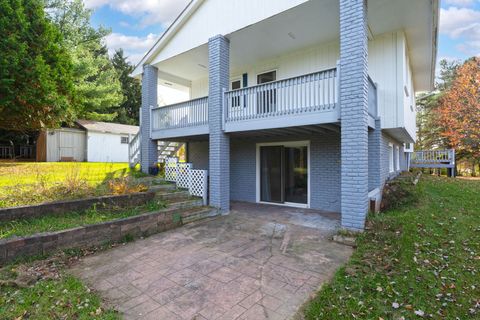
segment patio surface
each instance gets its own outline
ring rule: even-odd
[[[348,259],[352,252],[352,248],[328,240],[338,226],[338,215],[315,211],[275,206],[240,203],[233,203],[230,215],[211,220],[189,225],[127,244],[83,259],[71,269],[72,273],[81,278],[92,288],[98,291],[108,304],[121,312],[126,319],[188,320],[193,319],[291,319],[321,284],[330,279],[336,269]]]

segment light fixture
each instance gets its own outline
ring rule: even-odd
[[[173,84],[168,82],[164,82],[165,85],[169,86],[173,86]]]
[[[200,66],[202,68],[206,69],[207,67],[206,66],[202,64],[198,64],[198,66]]]

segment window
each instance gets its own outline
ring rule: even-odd
[[[264,89],[257,94],[257,113],[267,113],[276,111],[276,89]],[[276,81],[276,71],[270,71],[257,75],[257,83],[258,85]]]
[[[389,151],[388,155],[389,157],[389,171],[390,173],[394,172],[394,151],[393,144],[389,143],[389,147],[388,145]]]
[[[242,84],[241,80],[235,80],[231,82],[231,90],[237,90],[242,88]],[[231,98],[232,100],[232,107],[240,107],[241,105],[241,97],[239,96],[235,96]]]
[[[121,139],[121,144],[129,144],[129,137],[126,137],[122,136]]]
[[[400,151],[399,146],[397,146],[395,147],[395,151],[396,161],[395,159],[396,165],[396,170],[399,171],[400,169]]]

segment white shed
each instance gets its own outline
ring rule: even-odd
[[[80,120],[76,122],[86,130],[86,146],[87,144],[86,157],[88,162],[128,162],[129,160],[128,154],[129,140],[139,132],[139,126],[134,126],[121,124],[101,122],[86,120]]]
[[[128,153],[130,139],[139,132],[139,127],[135,126],[86,120],[77,120],[77,128],[70,128],[50,129],[41,133],[37,141],[37,161],[58,162],[58,161],[95,162],[129,162],[129,157]]]

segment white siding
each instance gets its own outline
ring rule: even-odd
[[[128,162],[128,144],[121,144],[121,137],[128,137],[128,134],[122,135],[117,134],[105,133],[91,132],[91,131],[87,133],[88,139],[88,148],[87,152],[88,162]]]
[[[279,13],[306,2],[306,0],[272,0],[268,1],[248,0],[204,0],[204,2],[165,46],[157,56],[153,60],[153,64],[162,61],[206,43],[211,36],[219,34],[227,35],[235,31],[265,19]]]
[[[408,62],[408,57],[405,38],[403,32],[394,32],[376,36],[369,44],[369,73],[374,82],[378,83],[378,98],[379,110],[382,121],[382,128],[386,129],[397,128],[406,128],[411,137],[415,138],[415,112],[412,112],[410,106],[415,107],[414,86]],[[272,70],[277,70],[277,79],[283,79],[335,67],[339,57],[339,46],[338,41],[302,49],[292,53],[261,61],[251,65],[231,71],[231,79],[239,78],[242,74],[248,73],[248,86],[256,85],[256,74]],[[191,95],[192,99],[208,95],[208,78],[203,78],[192,81]],[[404,84],[409,88],[409,98],[405,95]]]

